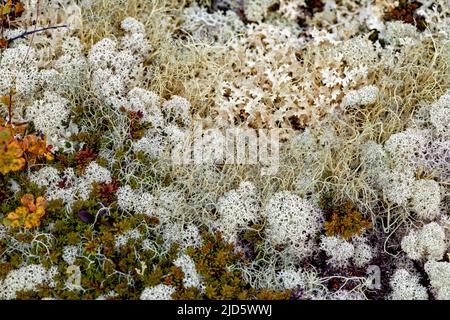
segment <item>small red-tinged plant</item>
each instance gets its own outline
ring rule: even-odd
[[[384,18],[387,21],[401,21],[405,23],[415,25],[418,30],[423,31],[426,29],[426,22],[424,17],[416,13],[416,10],[422,6],[422,3],[416,1],[400,0],[397,5],[386,12]]]
[[[81,170],[87,167],[90,162],[94,160],[97,156],[96,152],[89,148],[84,148],[86,149],[81,150],[76,153],[74,158],[77,164],[77,168]]]

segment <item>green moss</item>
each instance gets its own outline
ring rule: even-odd
[[[324,228],[327,236],[339,236],[345,239],[351,238],[352,236],[359,235],[365,230],[371,227],[370,221],[365,219],[361,213],[355,207],[350,201],[342,202],[337,202],[334,200],[333,193],[328,193],[323,195],[320,201],[319,206],[324,210],[326,221],[324,224]]]
[[[263,229],[263,224],[253,224],[250,229],[245,231],[243,237],[243,239],[249,242],[253,242],[254,243],[262,241],[263,239],[261,236],[261,232]]]
[[[6,214],[14,210],[21,205],[20,199],[27,193],[35,195],[45,195],[45,189],[41,188],[37,185],[29,181],[28,174],[25,172],[15,172],[6,176],[0,175],[0,213]],[[20,191],[16,193],[12,192],[9,188],[9,181],[11,180],[15,181],[20,186]]]
[[[231,267],[243,261],[243,255],[236,252],[234,245],[224,242],[219,232],[214,236],[207,233],[203,233],[204,241],[202,247],[198,248],[188,248],[187,252],[195,262],[197,271],[201,275],[206,287],[205,292],[205,298],[217,300],[236,300],[234,299],[244,300],[265,297],[273,299],[278,298],[290,298],[290,292],[278,293],[266,290],[260,291],[253,288],[243,280],[242,275],[239,271],[233,270]]]
[[[13,196],[13,192],[8,188],[9,180],[4,175],[0,175],[0,210],[3,211],[5,210],[2,208],[7,208],[7,200]]]
[[[55,155],[55,162],[54,167],[60,171],[61,172],[65,170],[67,168],[75,168],[76,166],[75,155],[73,154],[66,154],[59,152],[58,151]]]
[[[79,219],[76,214],[79,210],[85,210],[93,214],[99,210],[98,203],[92,199],[74,202],[72,213],[67,217],[63,209],[56,206],[52,212],[52,218],[60,219],[55,222],[53,233],[56,237],[56,244],[49,256],[48,263],[58,266],[59,275],[58,284],[55,293],[58,297],[65,299],[90,299],[107,294],[112,291],[116,292],[121,299],[137,299],[145,286],[145,278],[138,274],[137,270],[141,269],[141,261],[145,261],[150,266],[153,262],[155,256],[153,252],[146,253],[140,247],[142,239],[135,240],[131,239],[128,244],[118,249],[114,246],[116,236],[135,228],[142,228],[143,233],[149,230],[142,225],[151,226],[148,216],[138,214],[130,217],[122,216],[115,210],[111,210],[110,215],[114,222],[109,225],[98,223],[93,229],[91,224],[86,224]],[[67,293],[63,285],[68,279],[66,272],[68,265],[60,259],[63,247],[69,244],[73,245],[82,242],[84,257],[77,257],[74,264],[80,267],[81,273],[81,284],[84,290]],[[131,289],[129,281],[132,277],[134,285]]]
[[[139,151],[137,152],[136,153],[136,158],[139,162],[144,163],[146,163],[146,156],[144,152],[143,151]]]
[[[154,270],[152,271],[145,277],[144,282],[146,287],[153,287],[161,283],[161,279],[163,278],[164,274],[164,272],[161,266],[160,265],[156,265],[154,268]]]

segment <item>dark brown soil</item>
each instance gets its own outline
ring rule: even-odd
[[[425,18],[415,13],[417,9],[421,7],[423,4],[417,1],[400,0],[398,6],[385,13],[384,19],[387,21],[402,21],[406,23],[415,25],[419,31],[423,31],[426,29],[426,25]]]

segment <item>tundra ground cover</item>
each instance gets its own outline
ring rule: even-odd
[[[450,5],[447,0],[400,1],[380,0],[223,0],[81,1],[61,0],[0,0],[0,299],[444,299],[450,299],[450,36]],[[259,140],[269,132],[268,144],[276,146],[276,170],[268,170],[266,163],[255,161],[227,162],[220,153],[198,159],[208,148],[225,149],[223,132],[235,132],[234,139],[248,133]],[[179,163],[173,157],[183,151],[191,161]],[[244,148],[256,140],[239,140]],[[192,143],[200,132],[201,144]]]

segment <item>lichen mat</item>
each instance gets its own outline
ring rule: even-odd
[[[396,1],[274,0],[218,0],[88,1],[0,0],[0,299],[225,300],[404,300],[450,299],[450,188],[450,6],[447,0]]]

